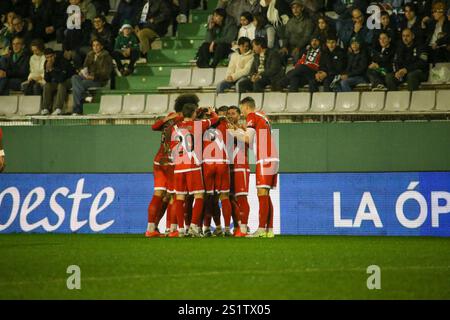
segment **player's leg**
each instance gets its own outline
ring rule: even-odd
[[[245,236],[248,231],[248,222],[250,210],[247,197],[249,184],[250,172],[248,168],[239,168],[235,169],[234,176],[234,187],[236,200],[240,209],[241,219],[239,236]]]
[[[222,208],[222,212],[224,217],[225,231],[224,236],[232,236],[230,229],[231,218],[232,208],[231,203],[229,197],[230,186],[229,167],[227,164],[216,164],[215,186],[216,190],[219,194],[219,198],[221,202]]]
[[[172,210],[174,210],[176,217],[178,225],[178,231],[171,232],[168,237],[178,237],[178,236],[182,237],[185,235],[184,216],[184,204],[187,193],[187,183],[186,178],[187,172],[174,172],[174,179],[175,199]]]
[[[267,223],[269,215],[269,196],[270,186],[266,185],[265,177],[262,173],[262,166],[258,163],[256,166],[256,183],[257,193],[259,205],[259,225],[257,231],[248,237],[266,237],[266,233]]]
[[[219,205],[219,197],[218,195],[214,195],[212,202],[213,208],[213,219],[216,227],[213,233],[214,236],[223,236],[223,230],[221,224],[221,211]]]
[[[230,194],[229,197],[231,205],[232,211],[231,210],[231,215],[233,223],[233,235],[234,235],[240,230],[241,218],[241,214],[239,206],[235,197],[233,196],[235,195]]]
[[[203,178],[201,168],[198,170],[194,170],[187,173],[187,187],[189,194],[194,194],[194,202],[192,208],[192,217],[189,231],[190,235],[195,237],[200,236],[199,230],[200,220],[202,215],[204,203],[204,189]]]
[[[209,163],[205,163],[202,167],[203,178],[205,189],[204,208],[202,218],[204,228],[204,233],[207,237],[212,235],[210,227],[213,213],[213,207],[214,185],[214,165]]]
[[[148,237],[155,237],[159,236],[159,232],[156,231],[158,217],[162,208],[163,204],[163,198],[166,192],[167,188],[167,176],[164,167],[159,165],[153,165],[154,185],[154,193],[152,198],[148,206],[148,220],[147,231],[145,235]]]

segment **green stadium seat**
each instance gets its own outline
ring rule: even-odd
[[[396,112],[400,112],[408,110],[410,105],[410,101],[411,95],[410,91],[388,91],[386,97],[385,107],[385,111]]]
[[[430,111],[434,109],[435,108],[436,100],[436,92],[433,90],[422,90],[420,91],[413,91],[412,93],[410,109],[412,111]]]
[[[263,105],[262,110],[267,113],[278,113],[283,112],[286,106],[286,104],[287,94],[283,92],[266,92],[265,94],[264,92]]]
[[[162,49],[160,50],[151,50],[148,54],[148,64],[159,66],[160,65],[181,64],[186,65],[190,65],[190,61],[195,57],[197,50],[195,49],[184,49],[168,50]]]
[[[358,110],[360,102],[360,93],[358,92],[339,92],[338,94],[337,92],[335,111],[338,112],[354,112]]]
[[[450,111],[450,90],[438,90],[437,93],[436,100],[437,98],[436,109],[436,110],[443,111]]]
[[[19,96],[18,114],[21,115],[35,115],[40,113],[41,109],[41,96]]]
[[[108,115],[113,114],[117,114],[121,112],[122,108],[122,106],[123,96],[119,95],[102,95],[100,101],[99,115],[100,114]]]
[[[177,36],[179,38],[201,39],[204,39],[206,34],[207,28],[206,21],[203,23],[191,23],[178,25]]]
[[[18,110],[18,96],[0,96],[0,115],[4,115],[8,116],[16,114]]]
[[[307,92],[291,92],[287,94],[287,96],[286,107],[285,112],[290,113],[301,113],[306,112],[310,109],[311,97],[311,93]]]
[[[385,99],[386,93],[384,92],[363,92],[361,95],[360,112],[378,112],[384,109]]]
[[[333,92],[315,92],[313,94],[311,106],[311,112],[314,112],[321,113],[333,111],[333,110],[335,106],[335,93]]]
[[[162,49],[168,50],[169,49],[173,50],[178,49],[187,49],[198,50],[198,49],[203,42],[205,40],[201,39],[191,39],[187,38],[187,39],[172,37],[166,37],[161,39],[162,45],[161,43]]]
[[[154,94],[150,95],[147,95],[145,110],[144,112],[150,114],[156,114],[161,115],[167,112],[168,105],[169,101],[169,95],[165,94]]]
[[[140,114],[140,113],[144,112],[145,106],[145,98],[146,98],[144,94],[128,94],[130,95],[125,95],[123,98],[123,104],[121,113],[124,114]]]

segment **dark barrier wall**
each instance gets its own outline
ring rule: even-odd
[[[281,172],[357,172],[404,171],[450,171],[450,122],[361,122],[359,123],[285,124],[274,125],[274,129],[280,129],[280,140]],[[48,126],[22,127],[3,127],[5,151],[7,155],[7,172],[28,173],[94,172],[100,173],[134,172],[152,172],[152,159],[159,145],[160,133],[152,132],[149,126],[136,125],[98,126]]]

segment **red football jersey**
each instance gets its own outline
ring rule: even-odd
[[[0,143],[2,140],[3,135],[2,128],[0,128]]]
[[[233,160],[233,164],[234,168],[248,168],[249,166],[248,154],[249,144],[245,142],[241,141],[236,138],[234,138]]]
[[[247,130],[255,130],[254,140],[252,144],[253,150],[254,150],[257,163],[264,162],[270,162],[279,161],[278,152],[272,136],[271,127],[270,122],[263,112],[253,112],[247,115]]]
[[[152,126],[152,130],[157,131],[161,131],[161,141],[160,146],[156,155],[154,159],[154,164],[160,165],[164,165],[171,164],[172,162],[170,148],[170,137],[172,130],[173,125],[182,121],[184,116],[178,116],[165,122],[161,119],[156,121]],[[172,111],[169,116],[174,114]]]
[[[211,119],[199,120],[195,121],[193,119],[188,121],[184,120],[176,124],[172,127],[171,140],[171,152],[173,157],[173,161],[175,165],[175,170],[182,170],[191,171],[188,169],[198,168],[202,162],[202,141],[203,134],[210,126],[215,124],[218,120],[217,114],[213,113],[211,115]]]
[[[203,135],[203,163],[229,163],[229,160],[227,146],[227,120],[223,119],[215,126],[213,126],[206,130],[206,131]]]

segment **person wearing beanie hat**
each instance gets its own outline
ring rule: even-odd
[[[429,63],[448,62],[450,59],[450,54],[446,47],[450,44],[450,23],[446,16],[447,7],[443,1],[438,1],[433,3],[432,8],[432,19],[425,17],[422,22],[422,27],[427,35],[425,43],[428,47],[429,57]]]
[[[125,21],[121,28],[119,33],[115,41],[114,49],[111,55],[115,61],[121,75],[125,76],[129,75],[133,73],[135,64],[138,59],[140,54],[139,49],[139,41],[137,37],[134,33],[131,24]],[[129,65],[125,67],[122,62],[122,59],[130,59]]]

